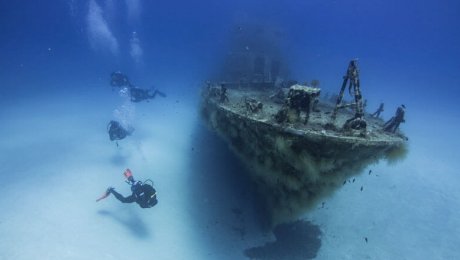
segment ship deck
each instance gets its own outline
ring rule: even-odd
[[[367,128],[364,135],[362,131],[344,131],[341,127],[347,119],[353,117],[353,111],[349,109],[340,109],[335,120],[331,120],[331,115],[334,108],[334,104],[320,100],[315,111],[311,111],[309,120],[306,125],[301,122],[295,123],[286,123],[280,124],[275,121],[275,114],[282,108],[283,104],[275,102],[270,98],[275,91],[265,90],[229,88],[227,92],[228,102],[220,102],[216,99],[211,99],[211,101],[216,107],[243,119],[250,120],[256,123],[273,126],[279,130],[292,134],[317,139],[328,139],[332,141],[339,142],[353,143],[363,145],[391,146],[403,144],[407,139],[402,132],[392,133],[383,131],[384,120],[372,117],[366,112],[365,119],[367,123]],[[263,107],[260,111],[253,113],[247,109],[245,101],[248,98],[253,99],[262,103]],[[331,123],[334,127],[330,127]]]

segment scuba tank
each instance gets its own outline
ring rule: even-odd
[[[123,175],[125,176],[126,180],[125,182],[131,185],[131,189],[134,195],[138,198],[145,202],[145,207],[151,207],[155,206],[158,202],[157,200],[156,191],[153,187],[153,181],[149,179],[145,180],[144,182],[140,181],[135,181],[131,171],[129,168],[124,171]]]

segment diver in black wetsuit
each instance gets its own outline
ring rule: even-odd
[[[153,187],[147,184],[143,184],[143,183],[139,181],[131,185],[132,195],[125,197],[119,193],[115,191],[112,187],[108,189],[108,192],[113,194],[118,200],[124,203],[131,203],[136,202],[142,208],[149,208],[154,206],[157,204],[156,191]]]
[[[116,71],[116,72],[111,73],[111,76],[110,83],[112,87],[130,87],[132,86],[128,79],[126,75],[122,74],[120,71]]]
[[[117,71],[110,74],[110,83],[112,87],[118,87],[121,89],[129,89],[130,98],[131,102],[140,102],[144,100],[154,99],[157,94],[162,97],[166,97],[166,94],[158,90],[144,89],[137,87],[129,81],[128,77],[119,71]]]
[[[163,93],[157,90],[154,90],[152,94],[150,89],[143,89],[135,87],[131,87],[130,90],[130,97],[132,102],[139,102],[145,100],[154,99],[157,94],[162,97],[166,97],[167,96]]]
[[[114,188],[110,187],[106,190],[105,194],[96,201],[104,199],[112,193],[117,199],[123,203],[131,203],[136,202],[140,207],[145,208],[150,208],[154,206],[158,203],[157,198],[156,191],[153,186],[147,183],[149,181],[142,182],[138,181],[136,182],[133,177],[131,172],[128,168],[124,173],[124,174],[127,179],[127,183],[131,185],[131,189],[132,193],[130,196],[125,197],[119,193],[114,190]]]
[[[107,130],[111,141],[116,140],[121,140],[125,138],[126,136],[131,135],[134,130],[133,128],[129,129],[125,129],[118,121],[116,121],[113,120],[109,122],[107,126]]]

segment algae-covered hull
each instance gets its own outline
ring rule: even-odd
[[[271,100],[269,90],[245,90],[235,88],[227,90],[225,100],[214,93],[205,90],[202,105],[202,114],[207,124],[227,141],[238,156],[246,163],[253,178],[266,201],[266,208],[270,212],[272,224],[283,222],[295,219],[323,198],[343,185],[344,180],[363,171],[365,167],[383,158],[390,159],[401,155],[405,148],[405,137],[399,134],[387,133],[381,130],[382,121],[377,119],[369,119],[366,132],[344,131],[333,125],[339,125],[346,120],[349,113],[345,111],[339,114],[333,124],[330,123],[330,113],[333,107],[320,103],[306,124],[302,120],[297,123],[277,123],[275,119],[277,113],[283,106]],[[257,110],[250,103],[262,104]]]

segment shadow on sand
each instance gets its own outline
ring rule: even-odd
[[[140,239],[144,239],[149,237],[150,236],[150,232],[149,232],[147,227],[141,218],[138,217],[137,214],[132,211],[129,211],[128,214],[118,214],[105,210],[99,210],[98,213],[99,215],[108,217],[121,224],[130,231],[133,235],[134,236]]]
[[[111,156],[110,158],[110,162],[114,165],[119,166],[126,165],[127,160],[126,156],[123,156],[118,150],[117,153]]]
[[[318,226],[306,221],[300,221],[279,225],[273,231],[270,224],[264,201],[255,184],[249,176],[250,167],[245,167],[229,148],[226,143],[202,124],[197,124],[193,137],[191,159],[189,168],[193,173],[187,181],[190,193],[188,197],[193,208],[190,209],[192,221],[198,225],[206,228],[207,232],[202,238],[210,254],[223,255],[240,259],[245,257],[253,259],[311,259],[315,257],[321,245],[321,231]],[[267,231],[272,231],[277,240],[258,247],[248,248],[246,246],[254,241],[266,240]],[[234,249],[241,246],[241,252]],[[228,252],[234,252],[232,256],[228,256]],[[238,240],[242,243],[233,242]]]
[[[297,260],[312,259],[316,257],[321,245],[321,231],[319,226],[315,225],[308,221],[301,220],[290,223],[279,224],[273,231],[277,241],[267,243],[262,246],[250,248],[245,250],[245,254],[248,258],[253,259],[267,260],[284,259]]]

